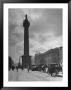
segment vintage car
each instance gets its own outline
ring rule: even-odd
[[[62,67],[58,64],[50,64],[48,67],[48,73],[52,75],[50,76],[55,76],[61,71],[62,73]]]

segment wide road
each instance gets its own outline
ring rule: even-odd
[[[9,81],[61,81],[62,79],[62,77],[52,77],[46,73],[36,71],[32,71],[28,72],[26,69],[22,71],[22,70],[19,69],[18,72],[15,70],[14,71],[10,70],[9,73]]]

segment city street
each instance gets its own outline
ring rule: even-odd
[[[29,73],[26,69],[22,71],[22,70],[19,69],[17,73],[17,70],[12,71],[11,69],[9,72],[9,81],[61,81],[62,79],[62,77],[61,76],[57,77],[59,76],[54,77],[50,77],[52,76],[46,73],[35,71],[29,71]]]

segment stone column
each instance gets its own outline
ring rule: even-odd
[[[23,21],[24,33],[24,56],[22,58],[22,65],[26,67],[30,65],[31,61],[30,62],[31,59],[29,55],[29,29],[30,23],[27,18],[27,15],[25,15],[25,20]]]

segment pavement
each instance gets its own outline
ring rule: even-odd
[[[10,70],[8,74],[9,74],[9,76],[8,80],[11,81],[62,81],[62,76],[60,72],[60,75],[58,75],[54,77],[53,77],[50,75],[49,74],[37,71],[29,71],[28,73],[27,69],[23,70],[19,69],[17,73],[17,70],[13,70],[15,71]]]

